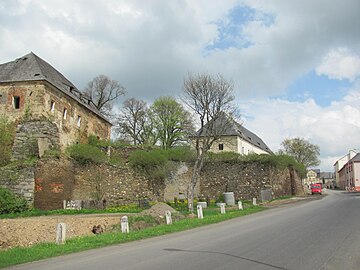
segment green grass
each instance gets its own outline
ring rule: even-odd
[[[132,231],[128,234],[124,234],[117,232],[113,232],[96,235],[70,239],[63,245],[57,245],[53,243],[44,243],[35,245],[31,247],[25,248],[18,247],[3,251],[0,251],[0,268],[7,267],[13,265],[34,261],[43,259],[67,254],[106,246],[115,244],[119,244],[152,237],[186,230],[206,225],[220,222],[234,218],[258,212],[264,210],[265,208],[258,206],[251,206],[242,211],[238,210],[227,210],[226,214],[220,214],[219,210],[211,209],[204,211],[204,219],[190,218],[183,219],[175,222],[171,225],[166,225],[164,224],[136,231]]]

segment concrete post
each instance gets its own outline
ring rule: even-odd
[[[57,227],[56,236],[56,244],[64,244],[66,240],[66,224],[64,223],[58,223]]]
[[[253,198],[253,205],[256,206],[257,204],[256,198]]]
[[[238,204],[238,206],[239,210],[243,210],[243,206],[241,201],[239,199]]]
[[[129,229],[128,218],[127,216],[123,216],[122,218],[121,216],[121,229],[122,233],[129,233]]]
[[[167,225],[171,225],[172,223],[172,218],[171,213],[168,209],[165,213],[166,219],[166,223]]]
[[[220,206],[221,214],[225,214],[226,213],[225,206],[226,204],[225,203],[221,203]]]
[[[202,205],[197,205],[197,213],[198,219],[203,219],[203,214]]]

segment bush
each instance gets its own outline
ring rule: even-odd
[[[20,213],[21,212],[28,210],[28,208],[27,201],[23,198],[16,195],[11,191],[7,189],[3,188],[0,188],[0,214]]]
[[[73,145],[72,145],[67,148],[67,152],[69,155],[71,157],[77,161],[82,164],[93,163],[98,163],[98,164],[106,162],[108,158],[107,155],[98,148],[96,146],[85,144],[75,144]]]
[[[138,150],[133,152],[132,152],[130,156],[129,157],[129,162],[132,167],[135,167],[143,169],[147,171],[149,171],[159,167],[162,167],[166,165],[167,159],[165,155],[160,151],[155,150],[147,152],[142,150]]]
[[[182,161],[186,162],[187,161],[191,161],[195,160],[195,152],[188,147],[173,147],[175,148],[170,148],[166,150],[162,150],[167,158],[168,159],[174,161]]]
[[[102,147],[106,147],[110,145],[110,142],[106,140],[101,140],[96,137],[98,136],[93,135],[89,135],[88,138],[88,144],[94,146]]]

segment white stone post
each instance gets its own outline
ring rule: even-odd
[[[65,200],[63,200],[63,209],[66,209],[67,207],[67,201]]]
[[[66,224],[64,223],[58,223],[57,227],[56,236],[56,244],[64,244],[66,240]]]
[[[168,209],[165,213],[166,219],[166,223],[167,225],[171,225],[172,223],[172,218],[171,213]]]
[[[238,204],[238,206],[239,210],[243,210],[243,206],[241,201],[239,199]]]
[[[253,205],[256,206],[257,204],[256,198],[253,198]]]
[[[121,229],[122,233],[129,233],[129,229],[128,218],[127,216],[123,216],[122,218],[121,216]]]
[[[197,213],[198,219],[203,219],[203,214],[202,205],[197,205]]]
[[[225,203],[221,203],[220,206],[221,214],[225,214],[226,213],[225,206],[226,204]]]

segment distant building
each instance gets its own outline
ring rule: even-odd
[[[334,166],[334,170],[336,186],[337,187],[341,189],[345,189],[345,183],[344,181],[340,181],[339,171],[342,169],[345,164],[357,154],[357,152],[353,150],[350,150],[348,154],[345,155],[335,162]]]
[[[227,151],[229,152],[233,152],[245,155],[252,153],[261,154],[273,154],[269,147],[265,144],[263,140],[254,133],[244,127],[224,114],[223,114],[215,121],[214,128],[211,134],[216,134],[217,139],[212,145],[209,151],[211,152],[218,153]],[[206,132],[199,130],[197,133],[201,135]],[[192,138],[192,145],[194,145],[194,138]],[[207,126],[203,129],[206,130]]]
[[[100,139],[110,139],[110,134],[111,124],[99,111],[92,103],[90,98],[77,89],[74,85],[52,66],[33,53],[32,52],[13,61],[6,63],[0,65],[0,115],[12,122],[15,122],[18,126],[18,134],[33,132],[43,146],[47,144],[44,140],[49,140],[48,144],[52,144],[49,134],[49,125],[50,127],[52,136],[56,138],[59,147],[63,149],[67,146],[74,143],[85,142],[90,134],[94,134]],[[52,126],[48,124],[52,122]],[[46,128],[42,128],[45,124]]]
[[[339,179],[341,184],[344,188],[349,190],[360,191],[360,153],[358,153],[346,163],[344,165],[338,172],[339,174]]]
[[[320,183],[320,179],[319,179],[317,170],[308,170],[307,173],[306,177],[303,181],[304,186],[305,185],[309,185],[315,183]]]

